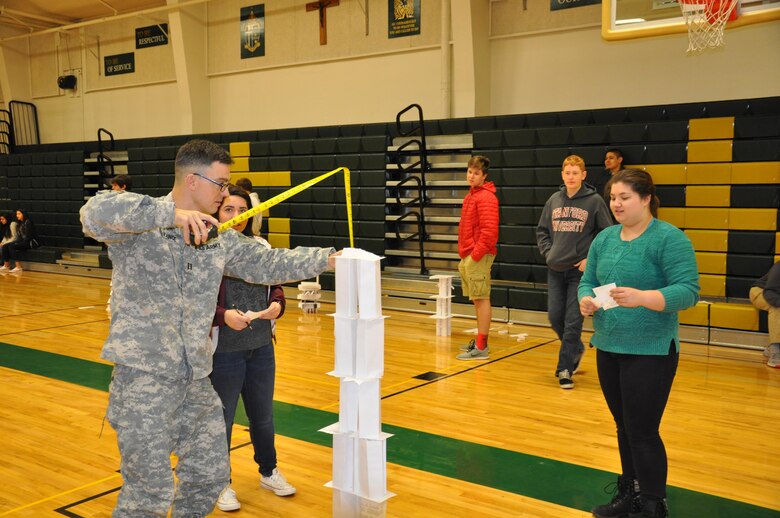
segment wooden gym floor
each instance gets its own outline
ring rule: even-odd
[[[553,374],[559,345],[550,328],[493,324],[490,361],[462,363],[454,359],[458,346],[470,340],[474,320],[454,319],[452,337],[435,337],[435,323],[425,315],[387,311],[382,410],[383,430],[395,435],[387,441],[388,489],[397,494],[382,507],[363,502],[359,516],[420,517],[589,517],[589,508],[610,498],[602,491],[619,469],[614,426],[599,389],[593,349],[587,351],[573,391],[561,391]],[[108,280],[25,271],[21,274],[0,275],[0,402],[0,516],[109,516],[121,483],[114,431],[103,421],[111,366],[98,357],[108,327],[105,305],[109,292]],[[669,456],[669,499],[672,517],[780,517],[780,425],[780,371],[763,366],[760,353],[684,344],[678,373],[661,430]],[[338,380],[325,374],[333,368],[333,328],[327,304],[316,316],[303,316],[292,301],[287,313],[278,323],[276,410],[278,465],[299,491],[294,497],[280,498],[260,488],[244,416],[234,429],[232,449],[233,485],[244,507],[235,516],[330,517],[334,492],[322,485],[331,480],[330,436],[316,431],[338,420]],[[527,339],[518,342],[518,333],[528,333]]]

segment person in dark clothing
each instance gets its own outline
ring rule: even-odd
[[[213,358],[213,369],[210,376],[213,387],[222,401],[229,450],[236,409],[241,395],[249,422],[250,435],[254,451],[254,459],[260,470],[260,487],[272,491],[278,496],[288,496],[296,493],[296,488],[289,483],[277,467],[273,413],[273,402],[275,371],[275,320],[283,315],[286,303],[282,287],[253,284],[238,279],[223,277],[220,287],[214,321],[216,349]],[[215,217],[223,223],[247,211],[251,206],[250,195],[238,186],[229,185],[228,194]],[[216,506],[223,511],[236,511],[241,505],[234,490],[228,485],[220,494]],[[257,245],[271,249],[270,243],[252,232],[252,217],[232,228],[258,241]]]
[[[111,189],[117,191],[124,191],[128,192],[132,191],[132,176],[125,174],[120,174],[111,179]]]
[[[550,323],[561,341],[558,363],[555,372],[561,388],[570,389],[574,386],[572,376],[578,369],[584,350],[581,335],[583,320],[577,300],[577,288],[586,264],[586,259],[591,242],[601,230],[611,225],[612,221],[605,203],[592,187],[584,183],[587,174],[583,159],[576,155],[565,157],[562,168],[563,186],[547,200],[537,227],[537,244],[548,265],[548,315]]]
[[[3,264],[0,268],[3,271],[9,271],[12,273],[19,273],[23,271],[21,263],[18,259],[18,251],[27,250],[38,246],[36,229],[34,225],[24,210],[19,209],[16,211],[17,227],[17,239],[2,246],[2,254]],[[15,267],[10,270],[10,262],[15,261]]]
[[[609,204],[609,193],[605,193],[605,188],[612,176],[623,168],[623,155],[620,149],[615,147],[611,147],[606,149],[604,161],[605,168],[596,175],[593,176],[588,182],[595,189],[598,194],[604,198],[606,203]]]
[[[768,312],[769,345],[764,349],[764,355],[767,359],[766,365],[771,368],[780,368],[780,261],[772,266],[769,271],[754,284],[750,291],[749,296],[752,304],[757,308]]]

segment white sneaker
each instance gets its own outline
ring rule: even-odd
[[[24,270],[20,267],[16,267],[9,271],[12,273],[18,273],[23,271]]]
[[[289,483],[277,468],[275,468],[270,477],[262,476],[261,477],[260,487],[271,490],[278,496],[288,496],[296,493],[296,488]]]
[[[228,485],[222,492],[219,496],[216,505],[219,510],[227,512],[231,511],[240,510],[241,505],[237,498],[235,491]]]

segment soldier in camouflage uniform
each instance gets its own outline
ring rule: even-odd
[[[219,493],[229,484],[229,460],[221,402],[207,377],[212,367],[209,331],[223,274],[259,284],[276,284],[314,277],[333,264],[331,248],[267,249],[231,229],[206,242],[207,224],[219,224],[213,217],[226,193],[232,160],[227,152],[211,142],[194,140],[181,147],[176,157],[174,190],[164,198],[154,198],[134,193],[101,192],[86,203],[80,211],[85,234],[108,244],[108,252],[114,266],[111,328],[100,357],[115,363],[107,416],[115,430],[122,459],[121,471],[124,481],[113,516],[166,516],[170,509],[174,517],[202,517],[212,512]],[[178,487],[174,487],[170,453],[177,453]]]

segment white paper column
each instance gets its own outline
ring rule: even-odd
[[[347,494],[374,502],[382,502],[393,496],[386,488],[386,440],[392,435],[381,432],[381,410],[380,381],[384,371],[384,317],[381,312],[381,284],[380,257],[362,250],[347,248],[336,259],[336,312],[334,316],[335,350],[334,370],[328,374],[340,378],[340,397],[339,422],[320,430],[333,435],[333,480],[326,485],[334,488],[334,516],[341,516],[343,512],[336,513],[336,509],[347,509]]]
[[[438,294],[429,297],[436,300],[437,304],[436,314],[429,317],[436,320],[436,336],[451,336],[452,304],[452,280],[453,276],[447,275],[434,275],[429,277],[431,280],[438,280]]]

